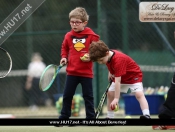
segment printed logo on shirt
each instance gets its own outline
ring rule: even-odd
[[[87,36],[86,36],[79,38],[75,36],[72,36],[73,40],[72,38],[73,45],[74,43],[74,47],[76,51],[80,51],[85,48],[85,44]]]
[[[135,81],[139,79],[140,78],[134,78]]]

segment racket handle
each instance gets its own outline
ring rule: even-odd
[[[110,85],[113,81],[111,78],[109,81]]]
[[[67,64],[64,63],[61,63],[60,65],[61,67]]]

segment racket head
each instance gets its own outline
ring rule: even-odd
[[[40,90],[45,91],[49,89],[53,83],[58,73],[63,66],[63,65],[58,66],[53,64],[51,64],[47,66],[42,73],[41,78],[40,76],[39,86]]]
[[[0,47],[0,78],[3,78],[7,76],[10,72],[12,68],[12,60],[10,54],[4,49]]]

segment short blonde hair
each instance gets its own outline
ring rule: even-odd
[[[88,21],[89,20],[89,16],[86,11],[85,8],[79,7],[77,7],[69,13],[69,19],[74,18],[81,19],[84,23],[84,21]]]

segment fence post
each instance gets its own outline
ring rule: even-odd
[[[123,51],[124,53],[128,53],[129,46],[128,45],[128,30],[127,15],[127,4],[126,0],[122,0],[121,5],[122,18],[121,16],[122,20],[122,37],[123,47]]]
[[[99,87],[99,64],[97,63],[95,63],[96,78],[96,91],[95,95],[96,97],[95,106],[97,109],[98,105],[100,99],[99,94],[100,94]],[[98,30],[97,28],[98,35],[102,36],[101,35],[101,0],[98,0],[97,3],[97,22],[98,28],[97,26]]]

